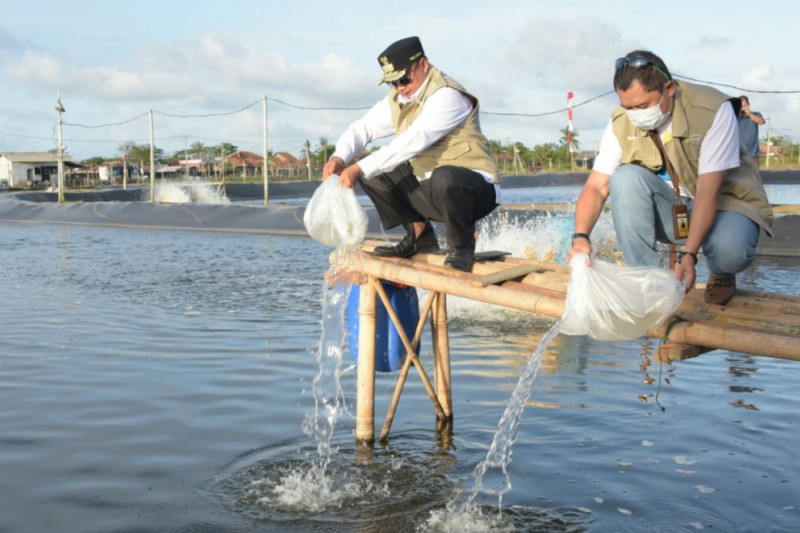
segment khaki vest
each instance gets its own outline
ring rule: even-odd
[[[681,181],[694,196],[696,190],[700,146],[712,124],[718,108],[729,97],[714,88],[683,82],[676,82],[672,118],[672,139],[665,144],[666,154]],[[757,168],[745,149],[740,146],[740,167],[728,170],[722,183],[718,200],[718,209],[740,213],[754,221],[771,237],[773,213]],[[637,128],[630,122],[624,109],[620,105],[612,114],[612,127],[622,149],[622,163],[639,165],[657,172],[662,168],[662,159],[658,149],[646,131]]]
[[[453,79],[431,66],[429,70],[427,85],[416,100],[403,104],[399,104],[397,91],[392,87],[390,94],[390,102],[393,124],[398,135],[409,127],[421,112],[428,97],[441,87],[449,87],[457,90],[466,96],[473,104],[473,110],[465,122],[418,155],[410,160],[415,175],[424,179],[436,168],[447,165],[452,165],[486,172],[492,176],[495,183],[500,183],[499,170],[486,138],[481,132],[478,115],[479,109],[478,100]]]

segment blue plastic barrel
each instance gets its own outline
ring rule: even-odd
[[[399,334],[379,297],[376,304],[376,330],[375,367],[376,371],[387,372],[398,370],[404,364],[406,352]],[[391,282],[383,281],[382,285],[404,329],[409,340],[412,340],[419,320],[419,307],[416,289],[412,287],[402,286]],[[353,285],[350,292],[347,311],[349,344],[352,357],[357,364],[358,358],[359,317],[359,305],[360,285]]]

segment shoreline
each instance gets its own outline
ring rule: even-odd
[[[82,201],[86,202],[109,201],[146,201],[150,183],[138,183],[125,189],[118,185],[92,189],[84,189],[64,190],[65,200],[69,202]],[[538,174],[529,175],[507,174],[501,175],[501,187],[505,189],[536,187],[582,186],[588,176],[588,172],[574,173]],[[321,182],[320,180],[304,180],[300,181],[272,181],[268,183],[269,200],[310,197]],[[226,196],[232,201],[263,199],[264,183],[225,182]],[[762,181],[766,185],[785,185],[800,184],[800,170],[761,170]],[[0,200],[7,195],[26,201],[39,202],[57,202],[57,192],[36,190],[9,190],[0,195]],[[358,185],[356,193],[364,194]]]

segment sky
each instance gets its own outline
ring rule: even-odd
[[[323,138],[333,145],[343,130],[389,90],[378,82],[381,71],[376,58],[391,42],[412,35],[419,36],[430,62],[456,79],[480,100],[483,134],[506,145],[517,141],[529,146],[558,141],[568,122],[567,93],[572,92],[573,127],[581,150],[596,150],[611,111],[619,103],[612,90],[613,60],[635,49],[648,49],[661,56],[675,77],[704,81],[733,96],[749,95],[752,108],[770,120],[760,134],[782,135],[800,142],[800,39],[797,24],[800,6],[795,0],[775,0],[764,4],[736,0],[598,1],[483,0],[379,2],[362,0],[279,2],[269,0],[212,2],[85,0],[4,0],[0,35],[0,152],[47,151],[56,148],[58,115],[55,109],[59,92],[64,109],[62,131],[66,153],[78,162],[95,156],[120,157],[122,143],[149,144],[151,110],[155,145],[169,155],[198,142],[210,147],[227,141],[242,150],[263,153],[263,98],[267,101],[268,150],[300,156],[307,140],[315,151]]]

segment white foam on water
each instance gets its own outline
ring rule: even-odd
[[[515,531],[513,524],[501,514],[488,514],[479,508],[461,503],[449,502],[444,509],[432,511],[427,521],[416,529],[418,533],[484,533],[488,532],[509,533]]]
[[[179,183],[160,183],[155,186],[154,197],[156,202],[161,203],[191,203],[191,196]]]
[[[220,187],[214,185],[201,183],[188,185],[174,182],[164,182],[156,184],[154,195],[155,201],[159,203],[176,203],[180,204],[189,203],[204,204],[225,205],[230,204],[230,200],[225,196]]]
[[[315,462],[307,471],[289,471],[273,489],[275,501],[284,507],[314,513],[333,507],[338,507],[343,499],[342,489],[336,489],[331,478],[323,470],[323,465]]]
[[[477,252],[493,250],[509,252],[512,256],[548,262],[566,263],[566,257],[571,247],[571,236],[574,231],[574,224],[571,214],[557,214],[534,217],[527,217],[512,211],[484,218],[478,225],[478,237],[475,248]],[[481,319],[488,316],[510,319],[530,314],[499,306],[495,306],[474,300],[452,296],[448,298],[448,313],[451,318]],[[612,221],[608,215],[602,215],[592,233],[594,251],[596,256],[611,261],[617,261],[621,255],[616,247]],[[422,290],[420,301],[424,301],[424,295]]]
[[[190,186],[190,193],[193,203],[203,204],[226,205],[230,204],[230,200],[222,191],[220,187],[208,184],[199,184]]]

